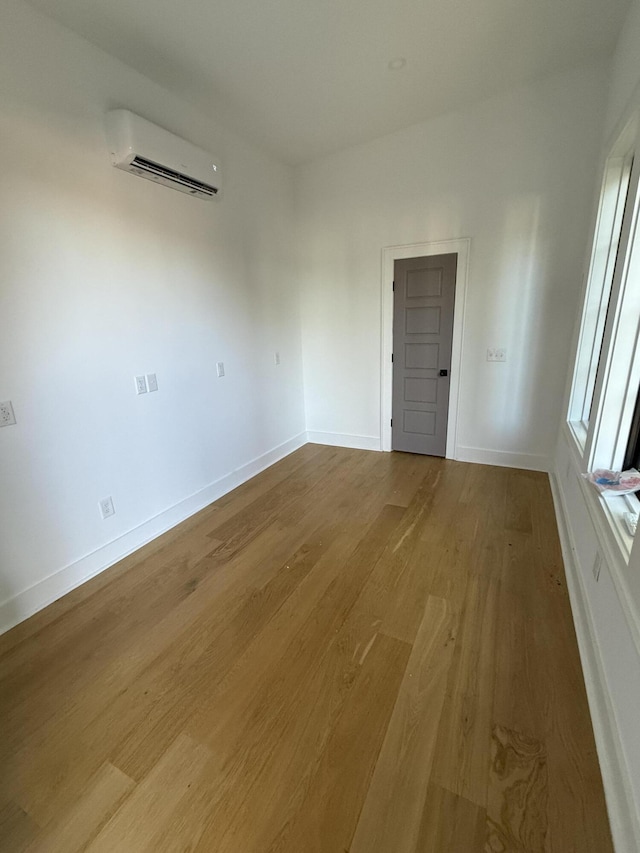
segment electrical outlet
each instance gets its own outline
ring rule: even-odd
[[[0,402],[0,427],[3,427],[16,424],[16,421],[11,401],[6,401],[4,402]]]
[[[136,392],[139,395],[147,393],[147,387],[146,378],[143,374],[135,377]]]
[[[216,366],[217,374],[218,378],[221,378],[225,376],[225,373],[224,362],[217,362]]]
[[[600,581],[599,580],[602,563],[602,557],[599,551],[598,551],[595,556],[592,569],[593,576],[596,582]]]
[[[99,507],[102,519],[105,519],[111,516],[115,515],[115,510],[112,498],[113,497],[109,496],[99,501]]]
[[[487,361],[492,362],[506,362],[506,348],[487,348]]]
[[[149,392],[153,392],[158,391],[158,384],[157,377],[155,373],[151,373],[146,375],[147,383]]]
[[[281,361],[280,359],[280,355],[279,351],[276,351],[274,355],[274,361],[276,366],[280,365]]]

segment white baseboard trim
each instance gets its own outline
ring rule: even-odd
[[[381,451],[381,441],[379,436],[366,436],[329,432],[307,431],[308,442],[312,443],[357,449]]]
[[[76,561],[56,571],[34,585],[14,595],[0,604],[0,634],[5,632],[170,529],[307,443],[307,433],[303,432],[250,461],[119,537]]]
[[[602,660],[599,650],[594,624],[580,572],[576,563],[576,551],[571,528],[567,521],[567,512],[563,493],[555,474],[549,473],[550,481],[559,533],[567,582],[598,755],[602,776],[615,853],[636,853],[640,848],[640,820],[617,726],[615,714],[608,689]]]
[[[454,458],[459,461],[530,470],[549,472],[549,459],[546,455],[538,454],[520,453],[457,445]]]

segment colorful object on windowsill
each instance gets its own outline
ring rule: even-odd
[[[622,472],[605,469],[597,469],[594,471],[583,475],[603,497],[618,495],[632,494],[640,489],[640,474],[636,469],[632,469]]]

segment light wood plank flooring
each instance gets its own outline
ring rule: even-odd
[[[547,477],[542,474],[472,465],[432,458],[308,445],[0,638],[1,724],[0,848],[4,851],[269,853],[608,853],[612,847]]]

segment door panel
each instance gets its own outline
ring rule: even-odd
[[[439,456],[445,456],[446,447],[457,258],[456,253],[395,261],[394,272],[394,343],[392,429],[392,449]]]

